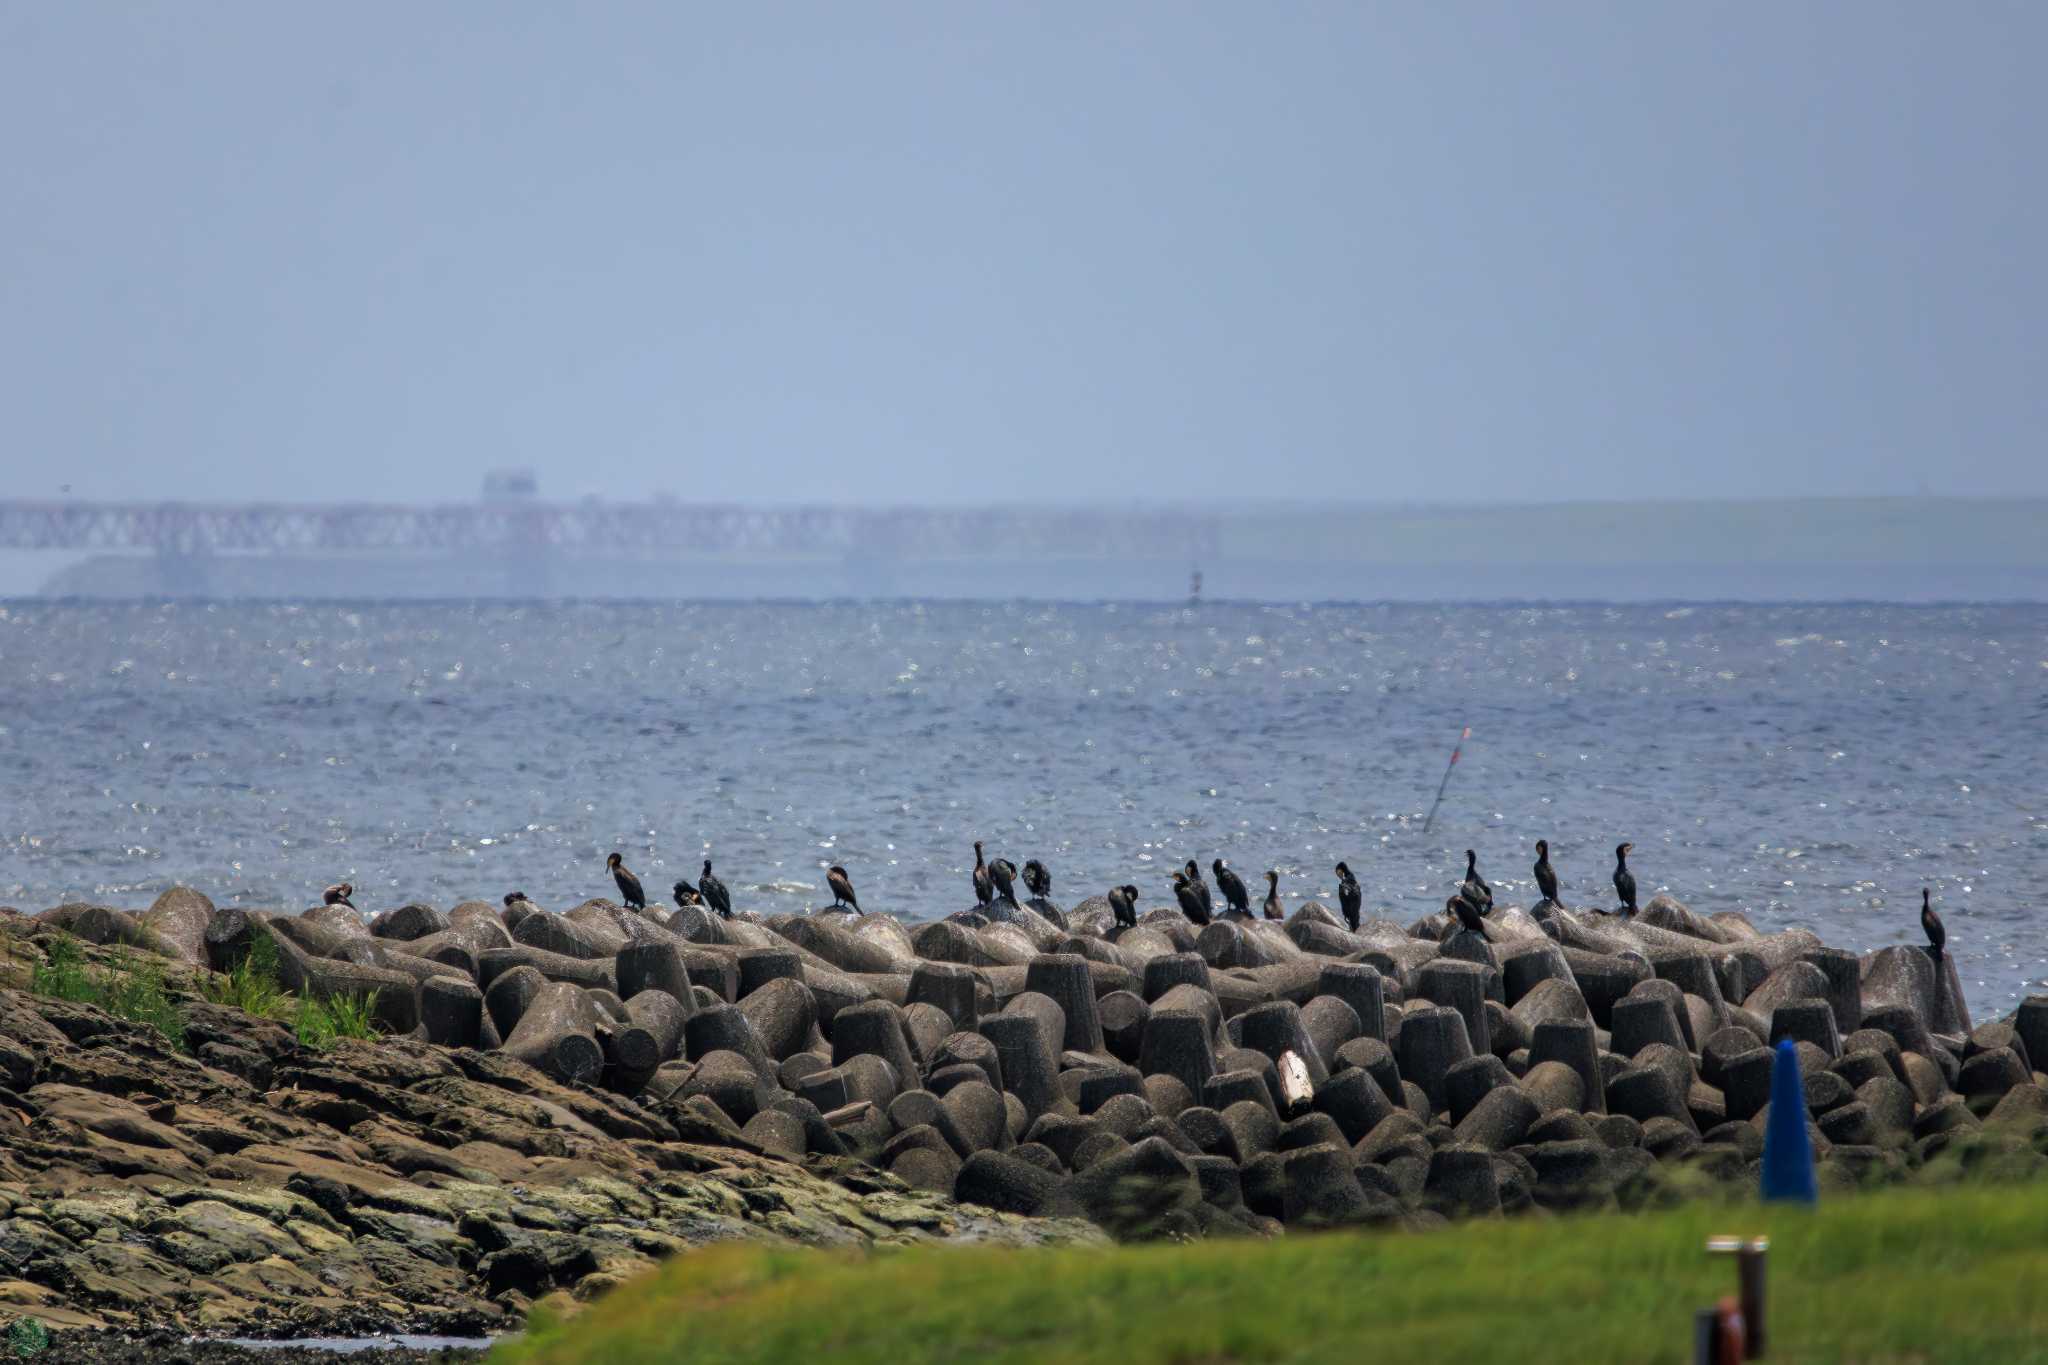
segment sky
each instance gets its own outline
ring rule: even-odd
[[[488,468],[531,466],[545,495],[761,501],[956,502],[1164,499],[1524,500],[1875,494],[2048,495],[2048,272],[2043,268],[2048,7],[2037,3],[1240,3],[998,4],[76,3],[0,0],[0,497],[448,501],[474,496]]]

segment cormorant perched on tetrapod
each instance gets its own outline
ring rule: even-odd
[[[1217,888],[1222,894],[1229,910],[1249,914],[1248,892],[1240,877],[1220,858],[1211,861]]]
[[[1269,869],[1266,875],[1269,885],[1268,894],[1262,905],[1263,918],[1274,921],[1285,920],[1277,893],[1278,871]]]
[[[1460,894],[1449,898],[1446,903],[1446,908],[1457,920],[1464,929],[1478,935],[1483,938],[1487,938],[1484,920],[1477,906]]]
[[[834,895],[834,909],[842,904],[850,905],[857,913],[865,915],[859,905],[850,879],[845,869],[837,864],[828,868],[827,881]]]
[[[730,896],[723,882],[713,875],[711,861],[707,858],[703,863],[698,887],[699,893],[704,901],[722,917],[730,919],[732,915]]]
[[[1351,930],[1355,932],[1359,929],[1362,906],[1362,892],[1359,884],[1346,863],[1340,862],[1334,867],[1338,878],[1338,896],[1343,917]]]
[[[357,908],[352,904],[353,886],[348,882],[341,882],[326,888],[323,892],[323,905],[340,905],[353,910]]]
[[[502,904],[508,909],[517,902],[530,901],[529,897],[522,891],[516,890],[506,894],[502,899]]]
[[[1209,887],[1203,878],[1198,862],[1191,858],[1185,865],[1183,871],[1195,896],[1199,899],[1203,917],[1198,923],[1208,923],[1213,911],[1213,903]]]
[[[1022,870],[1022,878],[1027,888],[1035,898],[1049,898],[1050,884],[1049,872],[1040,860],[1032,859],[1027,861]]]
[[[1195,889],[1196,885],[1184,872],[1174,872],[1173,883],[1178,904],[1184,916],[1191,922],[1199,926],[1205,926],[1210,923],[1210,910],[1204,899]]]
[[[1014,864],[1003,858],[998,858],[989,863],[988,874],[999,898],[1015,904],[1014,885],[1017,874]]]
[[[1135,909],[1136,887],[1126,885],[1111,887],[1106,896],[1113,913],[1115,923],[1119,926],[1127,928],[1135,927],[1137,922]]]
[[[1945,927],[1940,917],[1931,907],[1931,891],[1923,887],[1923,903],[1920,916],[1921,924],[1929,942],[1931,955],[1938,963],[1943,955],[1946,938]]]
[[[672,896],[677,909],[702,904],[702,897],[699,891],[684,879],[678,879],[672,886]]]
[[[621,853],[613,852],[608,856],[606,864],[611,873],[625,905],[635,909],[645,909],[646,903],[642,885],[638,878],[624,866]]]
[[[982,841],[976,840],[974,844],[976,859],[972,872],[972,881],[978,905],[986,907],[992,902],[994,893],[994,883],[984,859]]]
[[[1626,864],[1626,858],[1633,849],[1633,844],[1625,842],[1617,846],[1616,853],[1617,862],[1613,877],[1613,883],[1623,910],[1627,916],[1633,916],[1637,910],[1637,891],[1636,880]]]
[[[1537,860],[1534,866],[1535,880],[1543,897],[1555,905],[1561,905],[1558,893],[1558,882],[1549,860],[1549,847],[1546,840],[1539,839],[1536,843]]]
[[[1490,886],[1479,875],[1476,868],[1476,852],[1471,849],[1466,849],[1467,869],[1459,894],[1473,905],[1476,912],[1483,916],[1491,912],[1493,905],[1493,898]]]

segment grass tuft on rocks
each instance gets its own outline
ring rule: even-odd
[[[367,996],[341,995],[317,999],[310,997],[299,997],[292,1023],[300,1045],[316,1051],[325,1051],[343,1039],[373,1040],[381,1034],[374,1020],[376,997],[374,992]]]
[[[280,981],[277,949],[267,935],[258,935],[241,961],[225,974],[213,975],[200,988],[205,998],[215,1004],[237,1008],[250,1015],[290,1023],[296,1015],[295,1002]]]
[[[826,1358],[838,1365],[974,1360],[975,1365],[1257,1361],[1494,1362],[1585,1365],[1691,1361],[1692,1312],[1734,1292],[1733,1264],[1702,1251],[1711,1234],[1769,1234],[1770,1360],[1888,1365],[1935,1361],[1958,1365],[2038,1359],[2048,1331],[2047,1183],[1894,1189],[1835,1199],[1812,1211],[1745,1204],[1691,1204],[1655,1212],[1470,1222],[1426,1232],[1346,1232],[1275,1239],[1029,1251],[960,1246],[857,1255],[729,1243],[685,1254],[566,1321],[537,1313],[526,1336],[499,1346],[491,1365],[551,1365],[555,1362],[739,1362]]]
[[[97,1006],[116,1016],[154,1029],[173,1047],[183,1049],[183,1014],[166,989],[165,964],[146,953],[124,953],[117,968],[95,968],[88,963],[80,941],[62,934],[51,941],[31,975],[30,991],[44,996]]]

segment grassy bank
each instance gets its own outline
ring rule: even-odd
[[[528,1338],[499,1347],[492,1363],[833,1361],[833,1365],[971,1360],[977,1365],[1250,1361],[1507,1362],[1514,1364],[1689,1361],[1692,1310],[1733,1291],[1733,1266],[1702,1251],[1709,1234],[1769,1234],[1771,1361],[2009,1363],[2048,1360],[2048,1184],[1903,1189],[1837,1199],[1816,1212],[1703,1205],[1645,1214],[1471,1223],[1427,1233],[1358,1233],[1198,1244],[1023,1252],[961,1247],[856,1255],[725,1245],[689,1254],[610,1295],[570,1323],[538,1321]]]

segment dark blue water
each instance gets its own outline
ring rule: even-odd
[[[1014,859],[1045,859],[1064,902],[1128,878],[1168,905],[1171,866],[1222,855],[1248,877],[1277,867],[1286,897],[1332,896],[1331,864],[1347,858],[1376,906],[1404,921],[1442,904],[1470,844],[1505,902],[1530,902],[1530,842],[1547,835],[1570,902],[1611,903],[1612,845],[1632,839],[1639,881],[1706,911],[1741,908],[1766,927],[1802,924],[1855,949],[1916,938],[1918,891],[1932,886],[1977,1009],[2001,1008],[2048,975],[2039,889],[2047,880],[2048,607],[1146,607],[1070,605],[107,605],[12,603],[0,613],[0,901],[32,910],[80,897],[136,907],[181,880],[225,903],[300,906],[345,877],[365,908],[526,892],[558,907],[610,891],[603,855],[618,848],[654,893],[711,853],[741,906],[788,911],[816,903],[828,861],[848,866],[868,908],[930,918],[967,904],[973,838]],[[1421,825],[1453,740],[1474,727],[1433,834]]]

